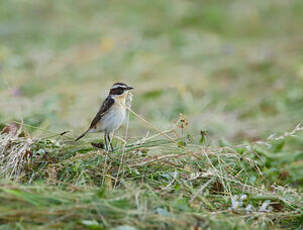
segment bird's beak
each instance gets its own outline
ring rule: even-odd
[[[133,87],[129,86],[125,89],[130,90],[135,89]]]

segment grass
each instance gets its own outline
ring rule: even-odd
[[[0,1],[0,127],[2,131],[0,137],[0,229],[268,229],[302,229],[303,221],[302,118],[303,111],[302,22],[303,3],[299,0],[266,2],[262,1],[157,1],[59,1],[12,1]],[[132,108],[127,124],[119,132],[114,140],[115,153],[108,154],[91,146],[91,142],[100,141],[98,135],[91,135],[76,144],[71,140],[86,128],[110,85],[116,81],[124,81],[135,87]],[[59,133],[69,130],[64,136]]]

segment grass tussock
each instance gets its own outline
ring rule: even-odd
[[[253,229],[277,227],[300,227],[302,219],[303,203],[302,192],[289,184],[290,180],[295,186],[296,180],[295,169],[285,172],[286,162],[282,163],[289,153],[280,150],[276,145],[288,138],[294,138],[302,131],[299,127],[276,138],[271,137],[266,140],[234,146],[230,145],[209,146],[204,136],[198,143],[186,132],[187,119],[182,115],[174,128],[166,132],[170,139],[151,138],[147,136],[141,139],[120,144],[115,153],[109,155],[102,150],[95,149],[87,143],[75,145],[69,139],[59,135],[51,138],[32,138],[27,135],[21,136],[22,125],[16,133],[1,133],[1,139],[6,141],[5,150],[3,144],[1,166],[5,177],[23,183],[19,184],[1,180],[1,208],[0,222],[9,227],[20,225],[28,229],[35,227],[43,228],[92,229],[107,229],[115,227],[141,229],[181,229],[218,228],[229,229],[235,227],[242,229]],[[282,168],[275,172],[270,172],[268,165],[273,161],[280,161]],[[122,141],[116,140],[116,147]],[[297,157],[303,157],[300,151]]]

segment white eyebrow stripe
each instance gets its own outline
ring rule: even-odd
[[[115,89],[121,87],[121,88],[125,88],[126,90],[127,86],[120,84],[116,84],[118,85],[114,85],[111,89]]]

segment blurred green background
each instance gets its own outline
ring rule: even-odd
[[[0,121],[4,123],[15,119],[19,120],[23,119],[28,124],[56,131],[73,130],[75,136],[85,129],[97,111],[109,88],[116,81],[125,82],[135,87],[133,103],[133,109],[161,129],[169,128],[182,112],[189,120],[192,135],[198,134],[201,129],[208,130],[212,140],[225,139],[232,142],[247,140],[257,140],[273,133],[291,129],[302,120],[303,110],[303,0],[250,1],[236,0],[217,1],[213,0],[198,1],[182,0],[121,0],[105,1],[95,0],[77,1],[1,0],[0,5]],[[146,134],[147,130],[141,122],[131,116],[130,136]]]

